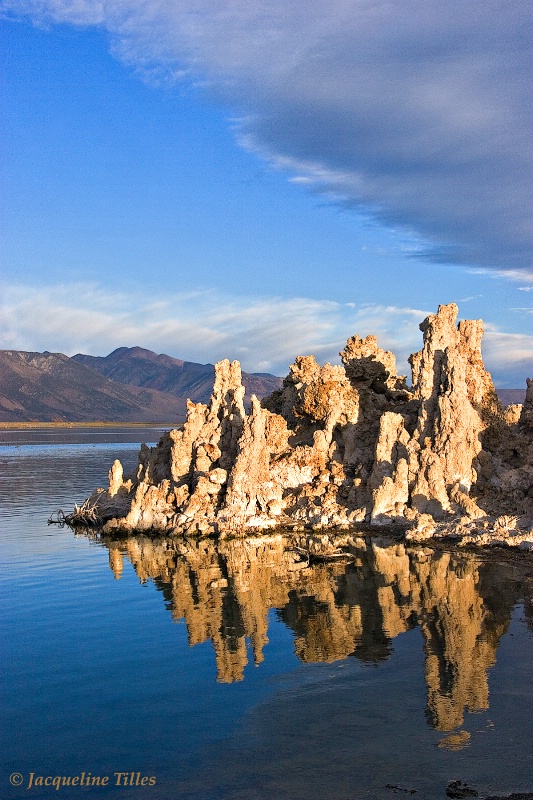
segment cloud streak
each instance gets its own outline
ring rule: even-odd
[[[276,297],[234,298],[212,291],[180,293],[163,297],[128,293],[111,293],[96,285],[73,284],[40,288],[13,284],[0,287],[3,309],[0,330],[0,348],[36,351],[83,352],[95,355],[105,355],[120,346],[141,346],[186,360],[205,363],[227,358],[240,360],[245,370],[285,375],[296,355],[313,353],[320,362],[341,363],[338,354],[350,336],[375,334],[381,347],[392,350],[397,357],[399,371],[410,374],[406,356],[422,347],[419,324],[430,311],[421,309],[315,300],[303,297],[281,299]],[[485,360],[498,385],[521,389],[528,374],[533,374],[533,336],[501,332],[488,325],[484,348]]]
[[[529,3],[524,0],[448,0],[397,0],[317,0],[312,4],[271,0],[222,0],[215,4],[206,0],[0,0],[4,14],[28,15],[39,24],[58,22],[106,27],[111,35],[114,54],[147,75],[177,76],[202,85],[241,115],[235,124],[241,144],[258,152],[308,186],[329,195],[336,202],[364,211],[388,225],[412,231],[430,243],[413,257],[515,272],[530,268],[532,156],[528,82],[531,53]]]

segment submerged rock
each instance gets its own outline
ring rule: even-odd
[[[223,360],[216,365],[213,392],[209,405],[188,403],[187,419],[182,429],[169,431],[154,449],[142,446],[137,473],[124,481],[119,461],[112,466],[109,490],[97,490],[84,505],[106,530],[163,530],[181,534],[231,536],[275,528],[301,529],[348,528],[357,523],[403,526],[410,540],[418,541],[437,536],[450,536],[477,544],[506,543],[533,548],[533,381],[529,381],[524,406],[503,411],[481,357],[482,321],[464,321],[456,325],[457,306],[441,306],[421,324],[423,348],[411,357],[412,386],[396,373],[395,355],[378,347],[375,337],[351,337],[341,355],[343,366],[319,365],[313,356],[297,357],[282,388],[260,402],[252,395],[250,411],[246,414],[240,364]]]

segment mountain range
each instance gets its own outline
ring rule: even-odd
[[[183,361],[164,354],[159,355],[149,350],[139,347],[127,348],[122,346],[104,358],[80,354],[73,355],[72,360],[91,368],[107,378],[119,383],[160,391],[186,400],[188,398],[194,402],[207,402],[212,392],[214,376],[214,365]],[[281,387],[282,379],[266,373],[243,373],[243,381],[248,399],[253,394],[261,398]]]
[[[8,350],[0,351],[0,422],[63,421],[155,422],[178,423],[185,419],[187,398],[197,402],[208,402],[213,385],[214,369],[212,364],[200,364],[184,361],[138,347],[128,348],[122,346],[104,358],[77,353],[72,359],[61,353],[43,353]],[[252,393],[262,398],[281,386],[282,379],[272,375],[260,373],[254,374],[243,373],[243,382],[246,387],[248,398]]]
[[[187,399],[197,402],[208,402],[212,390],[214,374],[214,365],[184,361],[139,347],[121,347],[104,357],[93,356],[80,353],[70,357],[60,353],[44,353],[7,350],[0,351],[0,422],[52,421],[77,422],[90,421],[179,423],[185,419]],[[282,386],[282,379],[267,373],[242,373],[248,400],[253,393],[261,399]],[[504,405],[523,402],[525,390],[505,389],[497,391]]]
[[[524,404],[526,389],[524,388],[522,389],[496,389],[499,398],[501,402],[504,407],[511,404]]]

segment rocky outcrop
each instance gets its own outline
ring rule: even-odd
[[[407,537],[415,541],[441,534],[483,544],[506,542],[533,548],[533,382],[529,381],[525,405],[503,411],[481,357],[482,321],[464,321],[456,325],[457,306],[441,306],[421,324],[423,348],[411,357],[412,383],[397,375],[394,354],[380,349],[374,336],[351,337],[341,355],[343,366],[319,365],[313,356],[297,357],[280,389],[261,402],[253,397],[247,414],[239,362],[222,361],[216,365],[213,392],[208,405],[189,403],[186,425],[165,435],[156,448],[141,450],[137,474],[123,481],[115,464],[109,490],[98,490],[85,505],[107,530],[164,530],[179,534],[231,536],[280,527],[291,529],[349,528],[355,524],[400,525],[408,529]]]

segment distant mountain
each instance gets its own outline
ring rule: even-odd
[[[152,389],[129,386],[107,379],[96,371],[60,353],[12,351],[0,351],[0,421],[65,421],[180,422],[185,419],[186,403],[184,398]]]
[[[212,391],[214,372],[213,365],[183,361],[138,347],[130,348],[123,347],[104,357],[78,354],[70,358],[63,354],[46,352],[42,353],[8,350],[0,351],[0,422],[47,421],[87,421],[180,423],[186,418],[186,398],[196,402],[207,402]],[[266,373],[242,373],[247,399],[253,394],[261,398],[280,388],[283,379]],[[504,405],[523,402],[526,389],[498,389],[498,395]]]
[[[526,389],[525,388],[521,389],[497,389],[497,393],[499,398],[501,402],[504,407],[511,404],[523,404],[525,399]]]
[[[188,398],[195,402],[207,402],[212,392],[214,376],[214,366],[210,364],[201,364],[176,359],[164,354],[159,355],[149,350],[139,347],[127,348],[122,346],[104,358],[81,354],[73,355],[73,360],[88,367],[117,382],[132,386],[154,389],[182,398]],[[270,394],[282,386],[282,379],[266,373],[243,373],[243,383],[246,389],[247,399],[253,394],[260,398]]]

